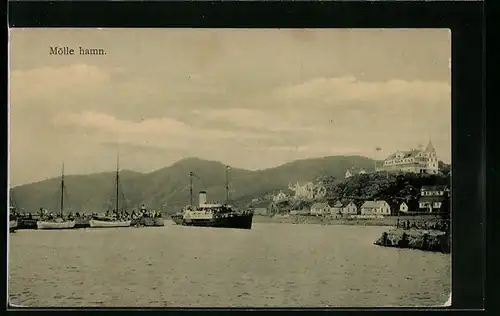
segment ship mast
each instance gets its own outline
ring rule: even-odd
[[[116,206],[115,211],[118,212],[119,202],[119,154],[117,154],[117,161],[116,178]]]
[[[60,212],[61,218],[63,217],[64,199],[64,162],[62,165],[62,170],[61,185],[61,189],[60,206]]]
[[[229,204],[229,182],[228,171],[230,167],[228,166],[226,166],[225,175],[225,181],[226,197],[226,204]]]

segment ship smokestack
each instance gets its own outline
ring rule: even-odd
[[[207,196],[206,191],[200,191],[199,194],[199,206],[203,206],[202,205],[206,204],[207,200]]]

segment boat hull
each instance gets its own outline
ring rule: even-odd
[[[93,219],[88,221],[91,228],[104,228],[123,227],[130,227],[131,225],[131,220],[121,221],[102,221]]]
[[[17,229],[37,229],[37,220],[33,219],[19,219],[18,222]]]
[[[89,219],[81,218],[76,218],[75,221],[75,227],[73,228],[89,228],[90,226],[90,221]]]
[[[54,222],[43,221],[38,221],[37,224],[37,228],[40,229],[46,230],[53,229],[73,229],[75,225],[75,221]]]
[[[146,226],[149,227],[153,227],[164,226],[164,222],[163,218],[154,218],[144,217],[139,221],[140,225]]]
[[[144,218],[137,219],[132,221],[131,226],[136,226],[141,227],[139,226],[150,227],[160,227],[165,225],[164,219],[162,218],[158,218],[142,217]]]
[[[18,225],[18,221],[16,220],[13,220],[9,221],[9,232],[13,232],[17,229]]]
[[[178,225],[186,226],[203,227],[231,228],[240,229],[251,229],[253,220],[253,214],[239,214],[235,215],[221,218],[211,219],[196,219],[188,220],[184,219],[182,215],[172,215],[172,221]]]

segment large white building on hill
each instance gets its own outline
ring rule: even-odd
[[[425,149],[415,149],[407,151],[398,151],[389,156],[384,162],[383,165],[376,168],[377,171],[396,172],[408,172],[419,173],[438,174],[438,158],[432,142],[430,141]]]

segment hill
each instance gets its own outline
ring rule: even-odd
[[[219,162],[192,158],[186,158],[167,167],[148,173],[139,173],[131,171],[121,171],[120,176],[120,196],[125,198],[125,205],[129,208],[134,208],[143,204],[166,213],[174,213],[189,202],[189,173],[193,171],[196,175],[193,182],[194,202],[198,201],[196,193],[201,190],[207,191],[209,201],[222,201],[225,197],[225,165]],[[245,205],[254,198],[264,196],[276,190],[288,190],[289,183],[310,181],[322,177],[344,179],[345,170],[354,164],[359,168],[363,168],[369,172],[374,169],[374,160],[365,157],[355,156],[335,156],[294,161],[275,168],[253,171],[235,168],[229,171],[231,199],[235,205]],[[65,204],[72,212],[102,212],[115,203],[115,172],[107,172],[98,174],[65,176]],[[23,212],[37,212],[41,206],[58,211],[60,196],[60,178],[54,178],[36,183],[12,187],[11,194],[17,207]]]

